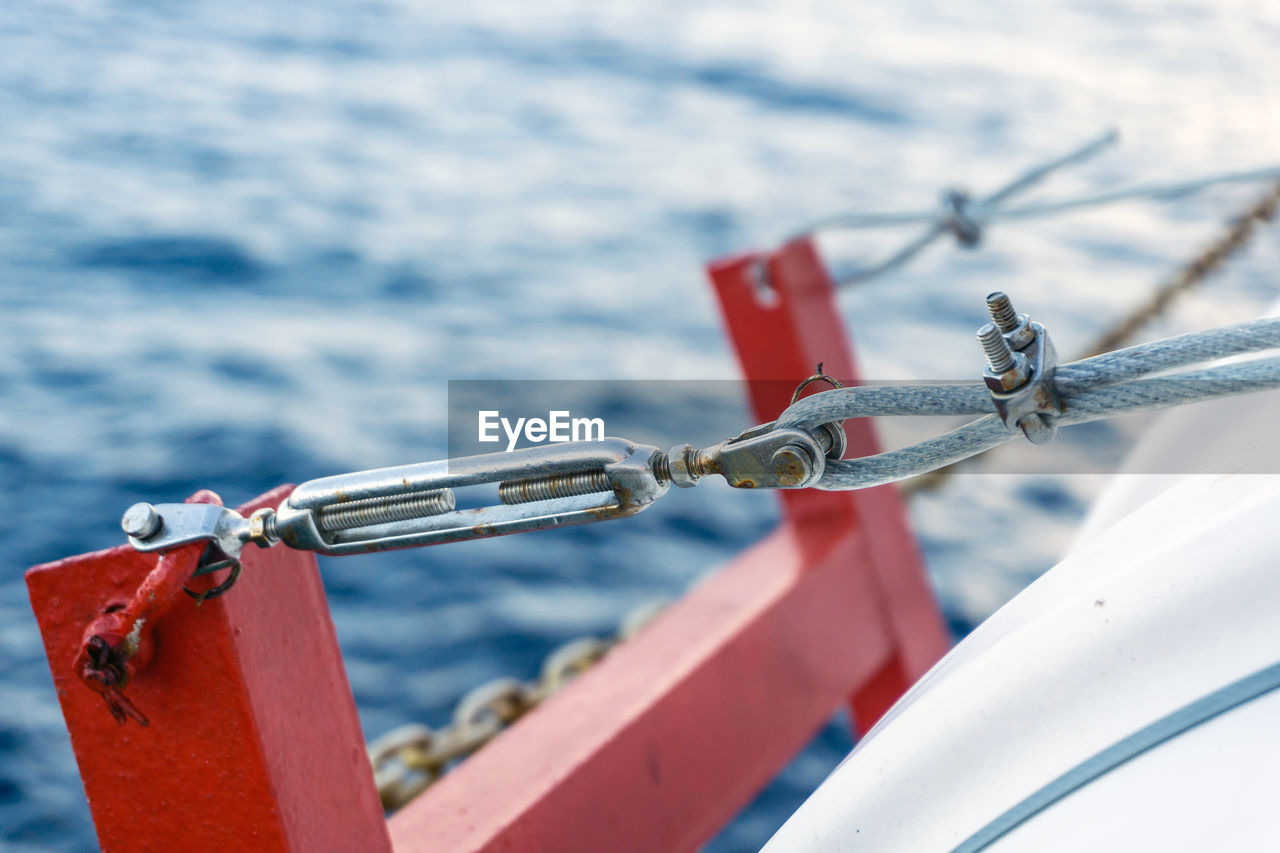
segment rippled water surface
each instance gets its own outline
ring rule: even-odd
[[[5,552],[0,582],[0,846],[33,850],[92,850],[95,839],[20,574],[28,565],[119,543],[118,514],[135,499],[175,501],[204,486],[236,504],[281,482],[444,455],[447,379],[728,379],[736,371],[700,268],[705,259],[774,241],[804,220],[839,209],[921,207],[952,182],[982,189],[1117,122],[1127,134],[1123,147],[1049,187],[1063,192],[1261,164],[1280,153],[1280,8],[1245,2],[990,3],[975,11],[941,3],[656,2],[623,8],[587,2],[208,4],[158,1],[7,4],[0,16],[0,500]],[[625,611],[656,596],[673,596],[766,532],[777,520],[770,495],[699,489],[673,497],[632,521],[495,541],[321,563],[366,735],[412,720],[441,725],[464,690],[495,675],[532,676],[545,652],[575,635],[608,632]],[[1257,191],[1238,186],[1163,205],[1135,205],[994,229],[980,253],[939,246],[903,272],[841,296],[866,372],[877,379],[960,377],[979,366],[972,338],[987,290],[1003,287],[1050,325],[1066,354],[1136,303]],[[1100,480],[1086,477],[965,475],[911,507],[949,622],[962,633],[1055,561]],[[1278,242],[1270,231],[1209,287],[1184,301],[1149,334],[1247,318],[1274,295]],[[838,720],[711,847],[755,850],[845,753],[851,738]],[[894,233],[823,241],[837,267],[887,248]],[[703,439],[698,410],[671,421],[668,442]]]

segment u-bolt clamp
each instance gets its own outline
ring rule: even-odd
[[[1007,426],[1020,428],[1027,439],[1035,444],[1044,444],[1055,438],[1057,427],[1052,416],[1062,413],[1064,406],[1054,380],[1054,372],[1058,363],[1056,352],[1045,328],[1022,314],[1016,313],[1008,296],[1000,291],[987,296],[987,305],[993,321],[979,329],[978,335],[988,362],[983,376],[998,414]]]

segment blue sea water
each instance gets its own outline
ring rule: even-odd
[[[1280,153],[1280,9],[1247,2],[994,2],[966,10],[947,3],[729,2],[420,4],[403,2],[199,3],[61,1],[0,9],[0,698],[0,848],[19,850],[93,850],[94,836],[21,576],[26,566],[119,543],[119,513],[134,500],[173,501],[208,486],[234,505],[285,481],[444,456],[448,379],[731,379],[737,373],[700,268],[707,258],[773,243],[801,222],[841,209],[921,208],[954,182],[982,189],[1115,123],[1125,130],[1125,146],[1045,190],[1065,192],[1263,164]],[[778,517],[770,495],[698,488],[629,521],[501,540],[322,562],[322,571],[365,732],[372,737],[407,721],[443,724],[461,693],[494,675],[532,677],[546,652],[581,633],[607,633],[631,607],[681,591],[769,530]],[[972,338],[987,290],[1004,288],[1049,324],[1066,354],[1145,297],[1152,284],[1253,196],[1240,186],[1161,205],[1135,205],[993,230],[980,253],[938,247],[898,274],[841,296],[867,374],[879,379],[958,377],[980,364]],[[966,474],[911,508],[948,621],[960,635],[1055,561],[1103,478],[1039,474]],[[847,725],[836,719],[708,849],[755,850],[850,748]],[[1274,296],[1280,245],[1269,231],[1204,291],[1182,301],[1150,334],[1244,319]],[[903,235],[892,232],[823,239],[834,266],[882,252]],[[716,439],[693,410],[669,423],[669,442]],[[920,426],[888,423],[889,444],[919,435]],[[1101,431],[1096,453],[1114,452],[1115,435]]]

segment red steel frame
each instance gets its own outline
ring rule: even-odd
[[[155,655],[125,691],[151,723],[116,725],[100,697],[80,681],[74,667],[85,628],[106,610],[129,599],[158,560],[127,545],[30,569],[27,583],[101,845],[104,851],[391,850],[389,839],[314,555],[282,548],[245,550],[243,575],[229,594],[199,604],[183,594],[166,616],[154,625]],[[282,486],[241,509],[276,506],[291,490]]]
[[[351,695],[313,556],[283,548],[246,551],[243,577],[230,594],[197,605],[184,597],[155,629],[155,659],[129,684],[128,695],[151,720],[148,728],[115,725],[102,702],[72,671],[86,626],[133,592],[157,560],[125,546],[33,568],[27,582],[103,849],[122,850],[590,851],[693,850],[721,828],[847,700],[863,731],[947,648],[948,640],[898,497],[891,486],[856,493],[780,492],[785,516],[780,528],[684,596],[645,630],[464,763],[386,823],[381,813]],[[712,264],[710,274],[749,384],[754,412],[762,421],[774,418],[788,402],[790,389],[822,360],[828,373],[850,382],[858,374],[836,306],[834,288],[812,244],[800,239],[773,253],[746,255]],[[868,422],[850,421],[850,456],[878,450]],[[275,504],[287,493],[282,487],[246,508]]]

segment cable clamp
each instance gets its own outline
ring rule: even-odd
[[[971,215],[971,208],[975,203],[968,192],[953,188],[944,191],[941,198],[941,212],[938,223],[954,236],[959,244],[966,248],[975,248],[982,242],[983,230],[982,223]]]
[[[992,321],[979,329],[978,336],[989,362],[982,375],[997,412],[1008,427],[1018,427],[1033,444],[1045,444],[1053,439],[1057,430],[1053,417],[1064,412],[1064,404],[1053,377],[1059,360],[1045,326],[1030,320],[1027,315],[1016,313],[1007,295],[996,291],[986,298]]]

